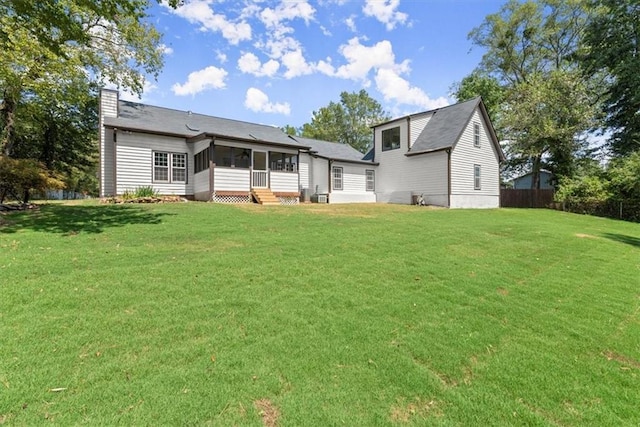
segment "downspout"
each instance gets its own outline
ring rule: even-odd
[[[446,149],[447,155],[447,168],[448,194],[448,205],[447,207],[451,208],[451,149]]]
[[[407,150],[408,152],[411,148],[411,128],[410,126],[411,118],[409,115],[407,118],[407,134],[408,138],[407,140],[408,146]]]
[[[114,184],[113,192],[113,196],[117,196],[117,132],[118,128],[114,128],[113,133],[113,186]],[[152,165],[152,172],[153,170],[153,163]]]
[[[333,160],[329,160],[328,163],[328,193],[330,194],[332,191],[332,168]]]
[[[214,149],[215,145],[214,142],[214,138],[211,138],[209,145],[209,160],[208,158],[209,164],[209,194],[208,201],[212,201],[214,194],[214,166],[215,168]]]

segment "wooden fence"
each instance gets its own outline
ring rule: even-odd
[[[548,207],[554,202],[554,191],[551,189],[501,189],[500,194],[500,203],[501,207],[530,208],[543,208]]]

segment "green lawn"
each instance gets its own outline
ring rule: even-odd
[[[640,421],[640,225],[546,210],[443,210],[385,205],[267,207],[188,203],[182,204],[106,206],[93,204],[44,206],[40,211],[0,216],[0,424],[32,425],[53,421],[59,424],[198,425],[529,425],[638,425]]]

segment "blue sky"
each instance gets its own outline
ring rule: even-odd
[[[279,126],[287,124],[299,126],[311,120],[312,112],[338,99],[342,91],[354,92],[363,88],[393,116],[431,109],[451,103],[450,86],[472,72],[484,52],[466,39],[469,31],[480,24],[486,15],[497,11],[504,1],[490,0],[299,0],[225,1],[203,0],[185,0],[184,5],[175,10],[161,4],[152,6],[150,19],[164,35],[165,65],[157,80],[149,79],[141,99],[122,93],[125,98],[151,104],[223,117]]]

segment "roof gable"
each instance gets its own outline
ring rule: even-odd
[[[453,147],[466,127],[480,101],[479,97],[471,100],[434,110],[428,123],[416,139],[408,153],[412,153],[442,150]]]

